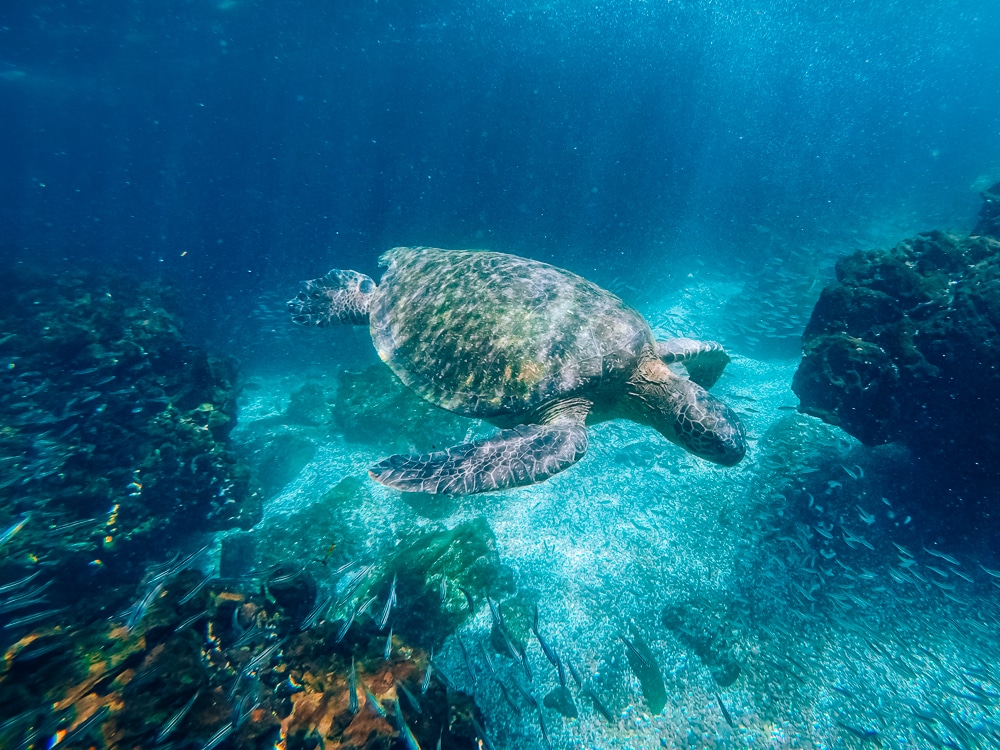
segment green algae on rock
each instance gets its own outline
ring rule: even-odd
[[[514,590],[513,575],[500,563],[495,536],[484,518],[477,518],[448,529],[438,529],[427,532],[407,543],[386,567],[388,579],[397,574],[401,600],[405,591],[405,603],[393,614],[398,627],[410,633],[421,642],[439,643],[469,615],[468,603],[461,587],[471,593],[481,605],[486,594],[496,597]]]

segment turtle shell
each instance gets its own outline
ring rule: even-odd
[[[595,400],[602,392],[619,393],[621,381],[632,372],[640,356],[655,344],[646,320],[615,296],[577,275],[547,264],[497,252],[395,247],[380,259],[387,269],[373,297],[369,312],[372,338],[381,358],[405,384],[429,401],[454,412],[482,418],[527,415],[559,399],[581,394]]]

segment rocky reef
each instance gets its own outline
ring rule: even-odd
[[[380,632],[369,614],[343,622],[301,613],[313,608],[314,586],[304,585],[307,572],[279,567],[239,581],[203,580],[195,569],[173,570],[119,620],[73,628],[49,627],[34,631],[7,649],[0,668],[0,695],[7,719],[0,725],[0,743],[5,747],[214,747],[311,749],[325,747],[354,748],[437,747],[476,748],[482,719],[469,696],[450,689],[441,676],[431,680],[432,656],[398,636]]]
[[[792,386],[801,400],[800,410],[840,427],[869,446],[896,441],[908,447],[922,466],[973,481],[995,482],[1000,476],[996,457],[1000,452],[1000,287],[1000,183],[985,194],[986,201],[973,234],[965,238],[934,231],[906,240],[892,249],[860,251],[837,263],[837,282],[823,291],[803,336],[803,357]]]
[[[151,561],[163,559],[180,548],[197,543],[198,533],[254,524],[261,514],[261,501],[247,468],[234,457],[228,440],[236,412],[236,367],[230,360],[215,357],[187,341],[170,301],[177,296],[170,288],[155,281],[79,272],[51,275],[40,271],[8,270],[0,306],[0,525],[9,530],[4,534],[0,583],[34,575],[36,583],[50,587],[46,594],[1,614],[9,633],[21,630],[15,623],[26,618],[84,621],[96,609],[121,606],[115,597],[129,597]]]

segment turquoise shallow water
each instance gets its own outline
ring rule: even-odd
[[[796,399],[789,386],[797,361],[752,360],[737,351],[714,392],[745,418],[751,446],[745,461],[732,470],[713,467],[668,444],[652,431],[621,420],[592,427],[588,454],[578,465],[542,484],[513,491],[446,500],[401,495],[366,480],[304,533],[301,518],[317,498],[346,478],[363,477],[366,467],[392,450],[369,438],[360,444],[332,431],[302,433],[317,444],[316,454],[265,506],[265,518],[254,530],[260,562],[309,557],[335,536],[353,557],[390,566],[397,547],[427,531],[484,518],[492,532],[500,564],[510,572],[514,587],[504,599],[538,604],[541,635],[569,660],[612,715],[606,721],[586,691],[567,681],[578,716],[570,719],[551,706],[541,708],[553,748],[726,747],[990,747],[1000,742],[992,708],[1000,695],[997,571],[986,542],[942,538],[932,526],[935,515],[920,512],[927,500],[898,480],[906,459],[891,447],[868,450],[835,428],[794,412]],[[544,747],[537,710],[516,692],[515,680],[540,700],[559,686],[558,675],[531,634],[525,639],[532,682],[510,654],[492,652],[498,675],[495,679],[477,644],[490,642],[494,619],[482,605],[451,633],[442,633],[436,660],[458,686],[474,695],[496,747]],[[307,381],[321,385],[333,410],[338,408],[337,340],[354,332],[330,330],[329,372],[253,377],[254,390],[244,392],[237,441],[286,408],[289,394]],[[665,332],[703,335],[725,300],[741,291],[737,285],[695,280],[646,313],[677,328]],[[657,701],[648,670],[660,674],[666,698],[661,711],[649,710]],[[647,646],[652,665],[636,661],[622,637]],[[468,435],[486,434],[491,428],[468,421]],[[472,678],[458,640],[471,652]],[[398,607],[407,608],[407,590],[399,589]]]

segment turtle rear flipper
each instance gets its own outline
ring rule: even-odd
[[[302,290],[287,303],[293,322],[305,325],[326,326],[339,324],[368,325],[371,300],[376,290],[376,284],[370,277],[355,271],[334,269],[321,278],[302,282]]]
[[[369,469],[370,477],[382,484],[401,491],[451,495],[463,495],[523,486],[542,481],[578,462],[587,450],[587,438],[585,425],[561,421],[553,424],[526,424],[503,430],[491,437],[450,447],[444,450],[422,455],[393,455]]]

